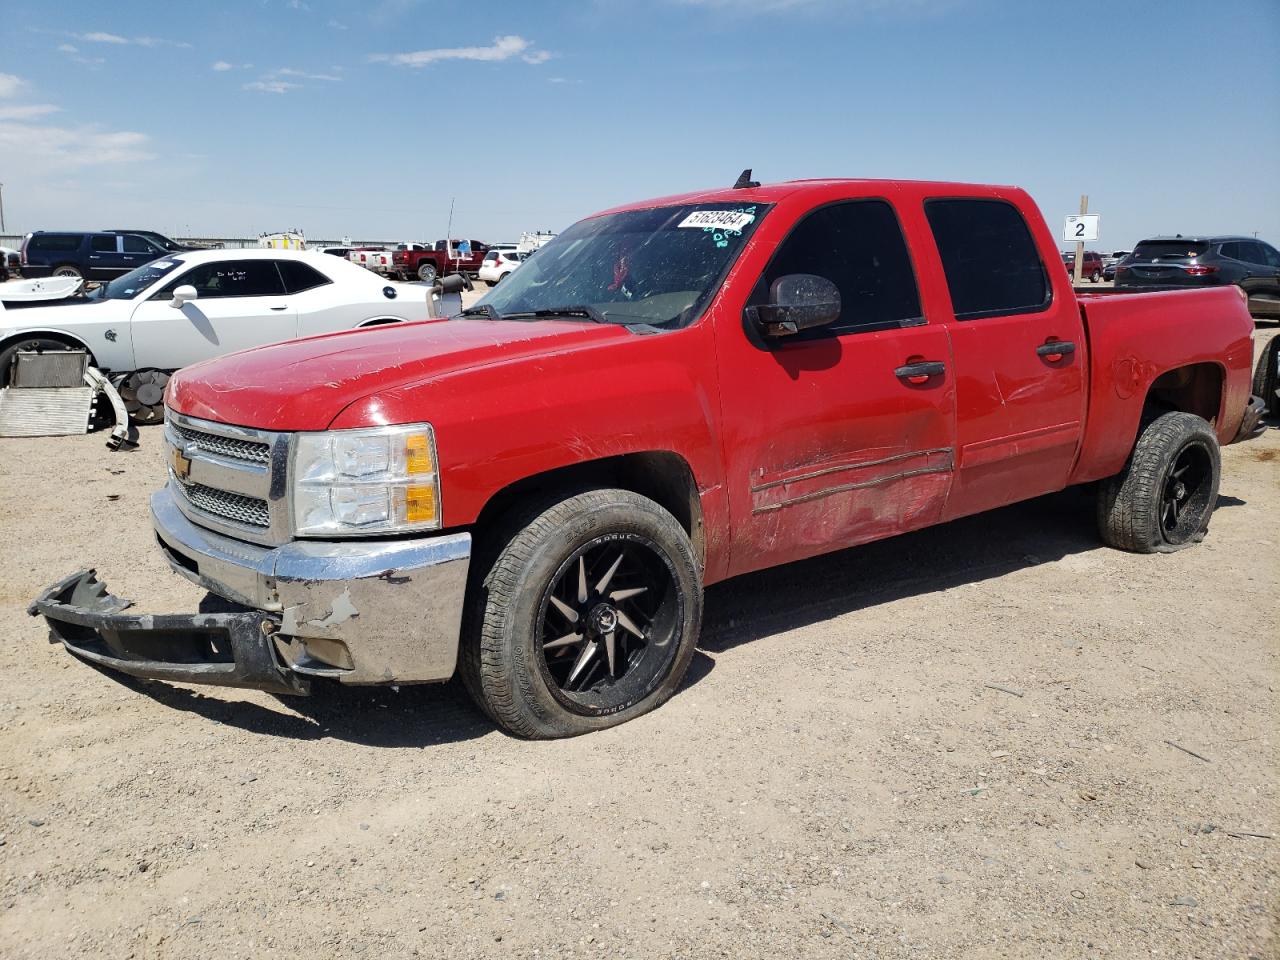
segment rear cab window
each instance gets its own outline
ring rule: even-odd
[[[935,239],[950,292],[954,314],[957,320],[971,320],[1043,311],[1051,305],[1052,291],[1036,243],[1022,215],[1014,205],[1005,200],[981,198],[940,198],[925,201],[925,212]]]

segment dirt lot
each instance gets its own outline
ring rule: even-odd
[[[1280,806],[1277,802],[1280,555],[1280,429],[1260,439],[1227,449],[1220,507],[1204,545],[1169,556],[1135,557],[1098,546],[1088,496],[1076,490],[888,542],[732,582],[710,590],[706,635],[685,688],[662,710],[613,731],[567,742],[524,743],[495,732],[453,687],[350,691],[299,702],[230,691],[126,682],[95,672],[52,645],[23,608],[42,585],[81,566],[97,565],[115,591],[154,611],[193,609],[200,591],[170,573],[150,540],[145,501],[162,476],[158,433],[146,429],[139,452],[108,454],[101,437],[0,442],[0,618],[6,674],[0,693],[0,949],[4,957],[785,957],[1274,958],[1280,885]]]

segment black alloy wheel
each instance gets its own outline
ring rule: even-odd
[[[1188,442],[1173,459],[1165,476],[1160,504],[1160,528],[1165,542],[1174,546],[1185,545],[1201,529],[1210,498],[1216,492],[1214,456],[1202,440],[1195,439]]]
[[[544,592],[541,608],[541,667],[551,692],[571,711],[602,716],[628,707],[649,694],[669,668],[676,646],[672,641],[682,617],[680,597],[672,564],[645,537],[608,535],[589,542],[568,557]]]

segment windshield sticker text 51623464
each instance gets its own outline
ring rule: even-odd
[[[756,212],[755,205],[734,210],[712,210],[692,211],[678,226],[682,228],[698,228],[709,234],[717,247],[727,247],[731,237],[741,236],[742,229],[755,220]]]

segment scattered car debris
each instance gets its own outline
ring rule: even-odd
[[[1019,698],[1023,698],[1026,692],[1000,685],[989,683],[983,685],[987,688],[995,690],[1009,694]]]
[[[1210,759],[1198,753],[1175,742],[1168,740],[1164,740],[1166,744],[1178,750],[1207,763],[1212,763]]]

